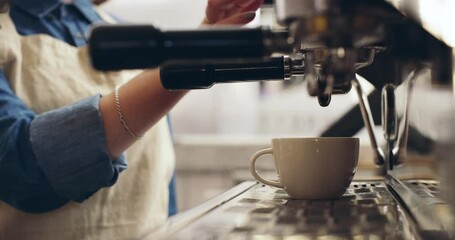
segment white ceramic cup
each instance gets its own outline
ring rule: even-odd
[[[292,198],[301,199],[330,199],[339,197],[343,195],[348,187],[356,171],[359,153],[359,139],[350,137],[319,137],[317,138],[280,138],[272,139],[272,148],[260,150],[253,155],[250,160],[250,171],[257,181],[272,186],[284,189]],[[273,156],[278,177],[278,181],[269,180],[265,179],[258,174],[255,164],[259,157],[270,153]]]

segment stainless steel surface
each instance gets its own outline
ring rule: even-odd
[[[205,214],[193,216],[193,221],[182,227],[177,231],[161,236],[165,239],[299,239],[421,239],[412,221],[400,204],[394,197],[383,181],[362,181],[352,183],[346,194],[342,198],[335,200],[329,200],[311,201],[290,199],[284,190],[274,188],[258,184]]]
[[[222,194],[219,195],[209,200],[203,204],[197,207],[175,216],[168,219],[164,226],[158,229],[151,229],[146,232],[140,239],[148,240],[167,239],[167,236],[171,235],[190,224],[197,219],[203,216],[216,208],[221,206],[256,185],[256,183],[251,181],[247,181],[240,184]]]
[[[439,182],[432,180],[422,180],[418,179],[414,180],[406,180],[407,185],[393,176],[393,173],[386,176],[387,184],[399,195],[401,200],[405,203],[409,211],[416,221],[422,235],[427,239],[449,239],[449,235],[447,229],[444,229],[443,225],[436,215],[432,208],[436,204],[446,205],[448,204],[434,196],[439,193]]]

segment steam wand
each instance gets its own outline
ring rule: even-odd
[[[428,67],[420,63],[415,70],[411,72],[405,80],[407,91],[407,97],[405,105],[404,115],[400,126],[398,138],[395,145],[392,149],[392,154],[394,162],[394,166],[398,164],[403,163],[404,159],[406,156],[406,147],[408,138],[409,126],[409,109],[410,107],[412,94],[417,77],[424,71],[428,69]]]
[[[392,170],[395,165],[403,162],[405,154],[408,135],[409,123],[409,107],[414,84],[417,78],[426,68],[424,65],[418,65],[415,70],[410,73],[405,81],[407,84],[407,96],[404,114],[399,130],[398,128],[398,120],[396,106],[396,101],[395,92],[396,88],[395,84],[387,84],[383,87],[382,96],[382,120],[384,137],[387,142],[387,147],[388,151],[387,156],[378,145],[373,129],[374,123],[371,111],[367,97],[362,89],[359,81],[362,77],[358,73],[352,83],[356,90],[358,97],[363,120],[369,136],[371,144],[376,156],[375,161],[376,165],[382,165],[386,162],[385,166]]]
[[[352,83],[354,86],[359,99],[359,104],[366,129],[367,129],[370,140],[371,145],[375,153],[376,157],[374,160],[377,165],[382,165],[385,161],[385,155],[382,149],[378,145],[373,129],[374,123],[370,106],[367,97],[364,93],[360,84],[359,78],[363,78],[360,75],[356,74],[356,76]]]

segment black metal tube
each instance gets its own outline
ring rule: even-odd
[[[182,63],[171,63],[163,65],[160,72],[162,84],[166,89],[171,90],[196,89],[205,89],[210,87],[217,83],[238,82],[264,80],[284,80],[284,57],[276,57],[274,58],[233,62],[198,63],[192,63],[188,62]]]
[[[107,25],[93,28],[89,42],[89,49],[94,67],[99,70],[137,69],[155,67],[167,60],[182,60],[186,59],[191,60],[218,59],[259,58],[267,56],[264,43],[264,35],[269,35],[270,30],[258,28],[249,29],[231,28],[189,30],[183,31],[161,31],[149,25]]]

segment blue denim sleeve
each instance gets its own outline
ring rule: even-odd
[[[29,212],[46,212],[58,208],[70,200],[79,202],[84,200],[101,188],[113,185],[116,181],[120,172],[126,168],[126,163],[123,156],[113,162],[109,157],[106,146],[104,132],[98,106],[100,96],[96,96],[83,100],[72,105],[39,115],[27,108],[24,104],[11,90],[4,76],[0,70],[0,199],[18,209]]]
[[[101,188],[111,186],[116,182],[119,172],[126,169],[126,163],[123,157],[114,162],[110,158],[107,150],[103,125],[99,110],[99,104],[100,96],[98,95],[78,102],[72,105],[39,115],[32,121],[30,129],[30,137],[33,150],[37,159],[38,164],[49,180],[52,187],[58,195],[67,197],[71,200],[80,202],[84,200]]]

